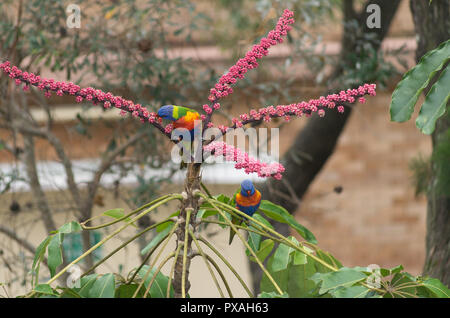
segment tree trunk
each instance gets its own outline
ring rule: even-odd
[[[293,144],[282,159],[282,164],[287,168],[281,181],[269,179],[259,188],[264,198],[285,207],[290,213],[294,213],[298,207],[301,199],[334,150],[338,140],[351,114],[352,107],[345,107],[345,111],[342,115],[336,111],[328,110],[324,118],[320,118],[316,115],[312,116],[305,127],[297,136]],[[353,0],[344,0],[342,3],[344,32],[341,41],[340,59],[342,63],[335,68],[328,91],[334,92],[347,87],[341,87],[338,79],[344,72],[343,65],[350,68],[355,67],[351,53],[355,53],[361,39],[354,35],[355,31],[349,22],[355,19],[358,23],[357,34],[366,34],[371,33],[375,35],[372,45],[374,49],[378,50],[389,29],[391,23],[401,1],[368,0],[360,12],[354,11]],[[366,8],[372,4],[378,5],[380,9],[381,21],[381,28],[369,29],[366,23],[368,15]],[[259,284],[262,273],[257,264],[250,262],[255,294],[259,293]],[[285,224],[275,223],[274,228],[283,235],[290,235],[289,227]]]
[[[197,163],[190,163],[188,166],[185,185],[185,196],[181,204],[179,217],[183,220],[176,232],[177,240],[177,244],[183,244],[181,248],[180,253],[176,261],[173,280],[174,294],[174,298],[181,298],[183,295],[183,288],[182,284],[183,280],[183,268],[185,267],[185,284],[184,291],[186,296],[190,288],[190,283],[188,278],[190,265],[192,256],[192,239],[189,235],[186,243],[185,240],[185,232],[186,226],[192,225],[191,229],[195,229],[195,220],[199,204],[198,199],[195,195],[195,190],[200,190],[200,179],[201,181],[200,171],[201,165]],[[184,244],[187,245],[187,256],[185,265],[183,263],[183,256]],[[186,224],[187,214],[188,209],[191,211],[188,225]]]
[[[432,173],[427,195],[428,200],[427,217],[426,256],[425,262],[423,270],[423,275],[431,276],[440,280],[449,287],[450,285],[450,193],[441,191],[437,186],[436,180],[439,176],[440,171],[449,171],[450,160],[432,160]],[[416,58],[417,62],[426,52],[435,48],[441,43],[450,38],[450,0],[431,1],[411,0],[410,6],[413,17],[418,44],[416,52]],[[441,142],[450,129],[450,122],[449,109],[447,104],[447,114],[440,118],[436,123],[436,127],[431,137],[433,150],[434,153]],[[429,85],[425,90],[425,94],[427,94],[432,85]]]

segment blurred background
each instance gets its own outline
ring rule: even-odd
[[[349,106],[341,126],[327,135],[308,136],[312,148],[336,139],[336,146],[297,198],[291,198],[290,212],[316,235],[320,247],[330,252],[346,266],[366,266],[370,264],[389,267],[401,264],[412,274],[420,275],[425,260],[426,204],[422,182],[427,169],[426,158],[431,154],[431,140],[416,129],[413,121],[400,124],[390,122],[389,108],[392,91],[402,74],[415,64],[416,43],[414,25],[408,0],[395,1],[390,5],[381,5],[381,28],[369,29],[365,25],[368,15],[365,1],[270,0],[164,1],[153,0],[131,1],[7,1],[0,2],[0,58],[31,72],[60,80],[72,81],[84,87],[91,86],[123,96],[154,111],[164,104],[184,105],[200,110],[216,80],[261,37],[271,30],[285,8],[295,11],[296,24],[284,43],[271,48],[269,55],[237,85],[232,96],[222,101],[222,109],[214,118],[215,123],[228,123],[230,118],[253,108],[298,102],[369,82],[377,82],[377,96],[368,98],[366,103]],[[168,191],[182,191],[182,175],[170,162],[170,146],[156,130],[131,118],[119,116],[115,109],[105,110],[87,103],[78,104],[71,96],[45,98],[36,88],[26,93],[14,87],[15,83],[0,75],[0,281],[3,285],[0,295],[13,297],[28,290],[33,252],[50,231],[71,220],[82,221],[113,208],[133,209]],[[232,195],[245,175],[233,169],[231,165],[204,168],[203,180],[212,193]],[[231,247],[227,246],[227,233],[219,228],[206,228],[206,232],[241,271],[245,280],[251,284],[251,273],[243,247],[236,239]],[[150,234],[109,260],[98,271],[115,271],[125,275],[141,261],[140,249],[152,238]],[[286,155],[312,117],[271,124],[280,128],[280,156]],[[64,240],[64,262],[69,262],[106,234],[101,231],[74,236]],[[205,269],[199,259],[191,267],[191,297],[217,297],[213,284],[201,281]],[[176,205],[168,205],[137,225],[143,228],[176,210]],[[102,248],[82,266],[88,267],[119,244],[117,240]],[[76,4],[80,10],[80,27],[70,28],[67,23],[75,11],[67,11],[69,4]],[[124,239],[136,233],[136,228],[122,235]],[[288,171],[296,177],[308,171]]]

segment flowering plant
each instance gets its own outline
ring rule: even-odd
[[[33,289],[25,297],[187,297],[190,286],[188,277],[191,260],[198,256],[202,258],[221,296],[225,295],[213,269],[218,273],[229,296],[234,297],[223,271],[209,253],[215,254],[239,281],[246,293],[251,297],[255,296],[234,267],[213,244],[200,234],[200,224],[213,224],[232,229],[245,247],[250,260],[258,264],[264,273],[261,283],[261,297],[304,297],[321,296],[344,297],[371,297],[415,295],[444,297],[450,295],[447,289],[437,280],[417,278],[403,272],[401,266],[390,269],[380,269],[376,272],[362,267],[346,268],[334,257],[317,246],[317,240],[309,230],[297,222],[285,209],[266,200],[262,200],[258,210],[253,216],[249,216],[237,209],[235,198],[223,195],[213,196],[201,182],[201,162],[189,163],[183,192],[165,195],[127,214],[117,210],[104,212],[102,216],[114,219],[103,224],[92,225],[94,218],[65,224],[45,238],[37,248],[31,271],[33,275]],[[173,125],[162,126],[161,118],[141,105],[112,94],[91,87],[83,88],[74,84],[44,78],[21,70],[7,61],[0,64],[0,69],[25,90],[33,86],[43,91],[47,98],[54,94],[74,96],[77,102],[87,101],[105,108],[118,108],[122,116],[129,113],[144,123],[152,125],[168,138],[172,137]],[[311,116],[314,112],[323,117],[326,111],[335,108],[342,114],[344,110],[343,103],[365,102],[365,95],[375,95],[375,84],[365,84],[359,87],[311,100],[289,105],[268,106],[231,119],[231,126],[218,126],[221,136],[250,123],[267,122],[273,118],[282,117],[287,121],[294,117]],[[271,46],[281,43],[294,22],[292,11],[285,10],[275,28],[224,74],[210,91],[209,104],[202,105],[204,112],[201,116],[203,136],[208,128],[213,128],[212,114],[221,107],[219,101],[234,92],[232,86],[245,76],[246,72],[257,67],[259,59],[268,54]],[[54,286],[56,281],[89,254],[159,207],[174,200],[179,200],[179,210],[161,221],[151,225],[122,243],[110,253],[78,277],[77,285],[68,287]],[[235,169],[243,169],[247,173],[256,173],[261,177],[281,178],[285,168],[279,163],[263,163],[234,147],[218,140],[201,140],[202,151],[236,162]],[[99,275],[94,270],[113,255],[148,231],[156,231],[156,235],[141,252],[145,256],[143,261],[125,277],[111,273]],[[84,253],[57,272],[57,268],[63,264],[61,248],[66,234],[116,226],[122,224]],[[277,232],[263,215],[269,219],[287,224],[305,240],[301,242],[291,236],[285,237]],[[39,282],[39,268],[46,254],[51,278],[45,283]],[[176,247],[170,254],[162,256],[172,236],[176,237]],[[162,269],[173,257],[173,262],[168,275],[162,274]],[[246,219],[247,223],[236,224],[232,218]],[[248,232],[247,239],[240,233],[240,229]]]

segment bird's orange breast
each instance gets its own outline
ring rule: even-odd
[[[188,112],[187,114],[176,121],[174,122],[173,126],[175,129],[178,128],[184,128],[189,130],[193,130],[194,128],[195,120],[198,120],[200,116],[199,115],[198,113],[194,112]]]
[[[259,204],[261,200],[261,193],[257,190],[255,188],[255,192],[252,196],[246,197],[239,193],[237,193],[236,198],[236,203],[243,206],[253,206]]]

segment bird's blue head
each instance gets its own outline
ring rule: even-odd
[[[253,195],[255,193],[255,189],[253,184],[251,180],[247,179],[243,181],[242,180],[241,187],[241,192],[240,190],[241,195],[245,196],[246,197]]]
[[[158,117],[160,117],[164,119],[169,119],[167,120],[175,121],[175,119],[173,116],[173,105],[164,105],[159,109],[157,113]]]

